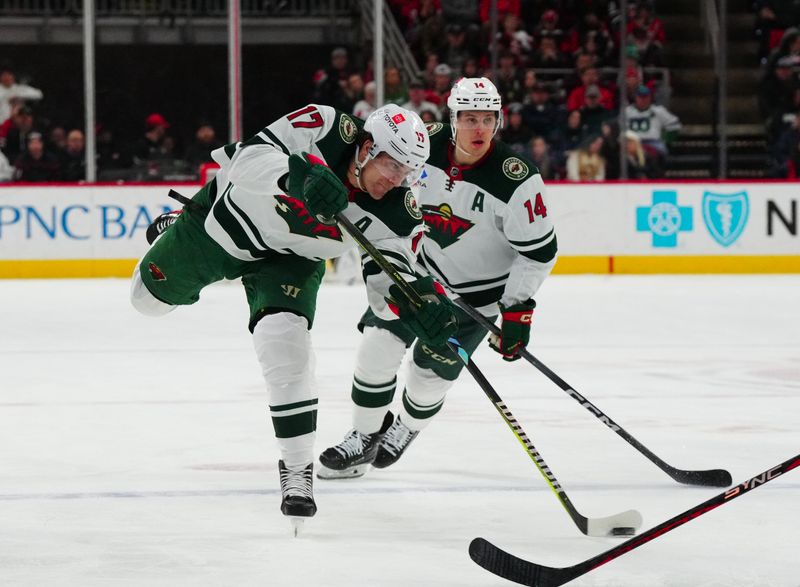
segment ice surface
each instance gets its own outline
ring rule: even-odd
[[[237,283],[208,287],[199,303],[157,320],[140,316],[129,306],[125,280],[0,281],[0,584],[18,586],[195,585],[234,586],[511,586],[470,562],[466,548],[473,537],[481,535],[520,557],[555,566],[571,565],[617,544],[620,539],[585,537],[575,528],[524,451],[466,371],[451,392],[443,410],[397,465],[355,480],[315,481],[319,512],[296,540],[278,508],[277,452],[268,415],[267,397],[249,337],[245,294]],[[727,468],[738,483],[800,452],[800,276],[553,276],[539,293],[532,352],[664,460],[680,468]],[[596,518],[636,507],[648,528],[715,495],[720,489],[685,487],[674,482],[527,363],[505,363],[483,346],[474,358],[525,429],[581,513]],[[649,587],[800,586],[800,471],[795,471],[575,581],[573,585]],[[320,398],[317,450],[338,442],[350,426],[350,378],[359,335],[353,327],[366,301],[362,287],[324,286],[313,331]]]

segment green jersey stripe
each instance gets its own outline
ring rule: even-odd
[[[248,251],[255,258],[263,258],[271,255],[272,251],[266,251],[257,249],[236,218],[231,212],[227,205],[227,201],[223,201],[226,195],[227,189],[220,199],[214,206],[212,210],[214,217],[233,242],[237,248]]]
[[[424,406],[413,403],[408,396],[407,392],[404,391],[402,398],[403,404],[408,414],[417,419],[425,419],[433,417],[443,406],[444,399],[441,400],[431,405]]]
[[[313,410],[286,417],[272,417],[274,431],[277,438],[292,438],[312,433],[316,430],[317,410]]]
[[[554,233],[554,229],[551,229],[547,234],[539,238],[534,239],[527,241],[519,241],[509,240],[509,243],[516,248],[528,247],[545,241],[551,237]]]
[[[263,249],[269,250],[268,245],[263,240],[257,227],[247,215],[231,198],[229,192],[225,197],[225,202],[235,210],[251,231],[256,240],[258,245]]]
[[[224,151],[227,157],[230,159],[232,158],[236,151],[238,146],[238,143],[231,143],[224,146]]]
[[[351,398],[354,404],[360,407],[369,408],[378,408],[388,406],[392,403],[395,391],[395,386],[388,390],[384,391],[362,391],[353,385],[351,393]]]
[[[382,272],[381,268],[372,260],[370,259],[363,264],[362,274],[365,276],[374,275],[378,274]],[[411,275],[415,275],[415,272],[411,270],[407,263],[403,263],[403,266],[398,266],[397,263],[391,263],[398,272],[405,273]],[[394,256],[392,255],[387,255],[384,252],[384,256]]]
[[[505,291],[505,285],[500,286],[485,290],[476,292],[469,292],[459,293],[460,297],[464,299],[468,303],[474,307],[480,308],[481,307],[498,302],[502,297]]]
[[[444,276],[442,271],[430,257],[423,250],[422,255],[423,261],[426,267],[432,269],[445,284],[452,289],[455,290],[486,285],[493,285],[499,283],[505,283],[510,274],[505,274],[501,276],[482,280],[478,280],[454,284],[449,282]]]
[[[274,133],[267,128],[265,128],[262,132],[277,146],[287,155],[290,155],[290,151],[278,138]]]
[[[390,382],[384,382],[376,384],[370,384],[363,381],[354,376],[354,386],[364,391],[370,392],[371,391],[384,391],[396,386],[397,379],[395,376]]]
[[[529,251],[519,251],[522,255],[537,262],[546,263],[555,258],[557,251],[557,241],[555,235],[551,242],[539,248]]]
[[[318,404],[318,398],[286,404],[276,405],[275,406],[271,405],[269,407],[271,412],[278,412],[285,411]]]
[[[249,146],[255,145],[259,145],[268,144],[268,141],[263,137],[258,134],[250,138],[246,141],[242,143],[242,148]]]

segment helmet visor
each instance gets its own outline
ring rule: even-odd
[[[473,111],[462,111],[458,113],[456,125],[460,130],[474,130],[481,129],[495,131],[498,124],[499,118],[497,112],[483,111],[479,112]]]
[[[412,183],[418,178],[419,171],[399,162],[386,153],[382,152],[372,159],[372,162],[379,173],[395,185],[399,186],[405,182]]]

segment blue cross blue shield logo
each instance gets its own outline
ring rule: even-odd
[[[721,194],[709,192],[704,192],[702,204],[703,217],[706,225],[711,235],[720,245],[727,247],[737,240],[743,231],[747,223],[749,215],[749,203],[746,191],[732,194]]]

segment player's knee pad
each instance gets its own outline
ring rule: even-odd
[[[130,299],[132,304],[136,310],[145,315],[155,317],[161,316],[175,309],[175,305],[168,304],[158,299],[150,292],[142,281],[139,264],[138,263],[133,272],[130,293]]]
[[[442,378],[430,369],[424,369],[412,362],[409,366],[406,382],[406,387],[403,393],[401,419],[411,430],[420,430],[426,426],[430,420],[442,407],[447,392],[454,382]]]
[[[360,345],[357,354],[356,365],[354,373],[355,377],[362,381],[370,383],[379,383],[393,380],[399,369],[406,351],[406,344],[396,336],[387,330],[375,327],[365,327]]]
[[[307,318],[288,312],[264,315],[253,328],[253,340],[255,349],[270,395],[270,405],[278,405],[308,399],[311,395],[313,371],[313,355]]]

